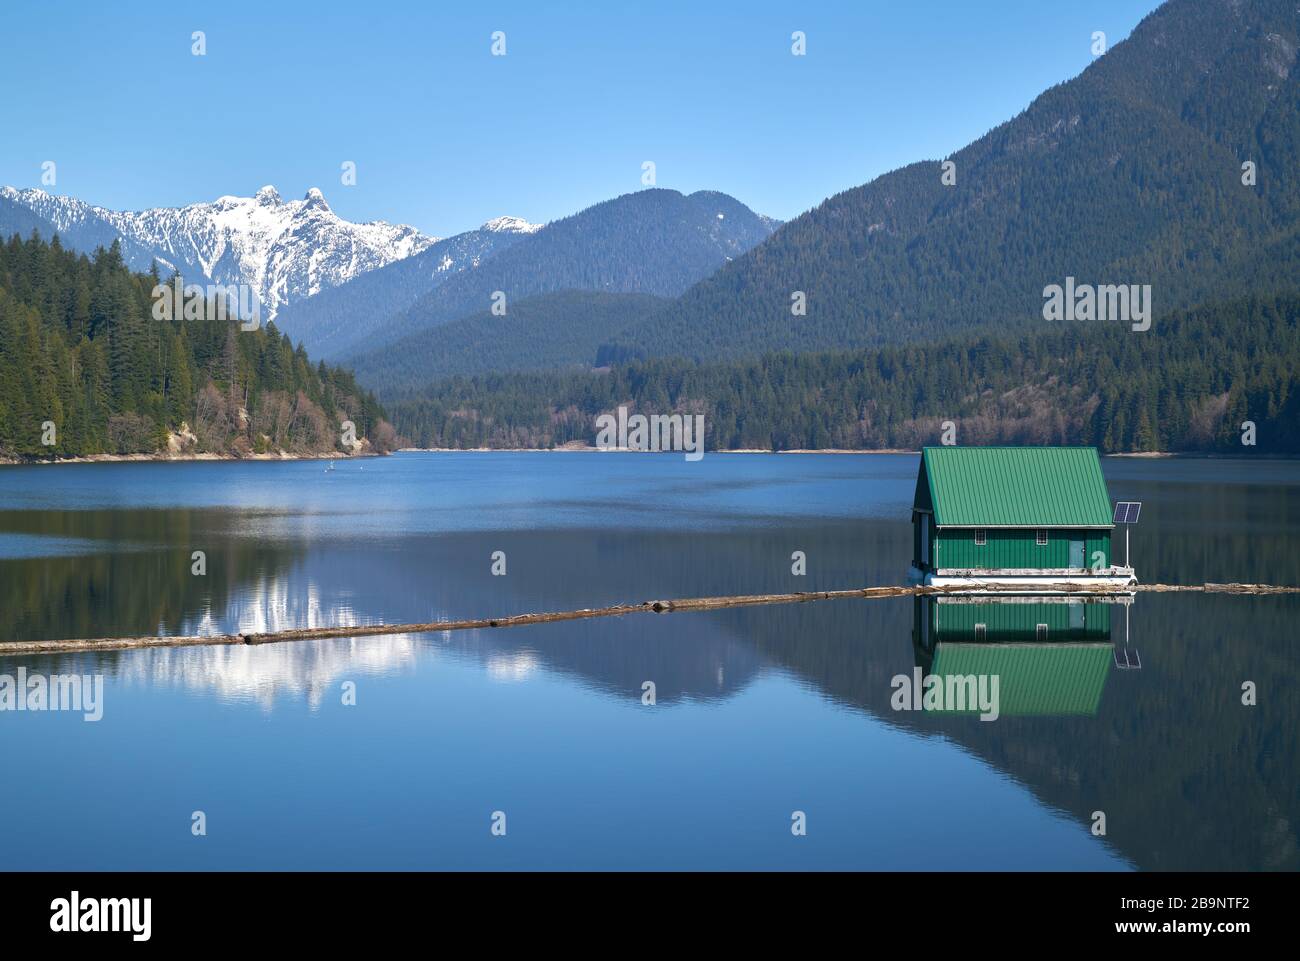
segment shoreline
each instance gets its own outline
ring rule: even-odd
[[[429,448],[407,447],[400,448],[394,453],[583,453],[606,454],[659,454],[680,455],[683,451],[647,451],[627,449],[603,449],[588,445],[582,446],[569,444],[550,448]],[[878,454],[919,454],[920,450],[894,449],[796,449],[777,451],[766,449],[730,449],[726,450],[707,450],[706,454],[833,454],[857,455]]]
[[[431,448],[403,447],[387,453],[364,452],[351,454],[337,452],[313,454],[292,454],[285,452],[239,455],[210,453],[98,454],[61,458],[14,458],[0,456],[0,466],[20,466],[118,463],[256,462],[343,460],[382,457],[397,453],[501,453],[680,454],[680,451],[646,451],[623,449],[604,450],[593,446],[568,444],[552,448]],[[1259,454],[1238,455],[1215,452],[1122,452],[1099,455],[1105,458],[1146,460],[1155,459],[1281,460],[1300,460],[1300,455]],[[855,455],[859,456],[904,454],[919,455],[920,449],[891,448],[873,449],[795,449],[775,451],[768,449],[744,449],[710,450],[705,454],[796,455]]]
[[[276,461],[341,460],[388,456],[384,454],[369,452],[347,454],[338,452],[317,454],[293,454],[285,452],[239,455],[203,452],[190,454],[97,454],[52,458],[18,458],[0,457],[0,466],[25,466],[112,463],[155,463]]]
[[[503,448],[489,447],[467,448],[430,448],[408,447],[397,448],[393,453],[586,453],[609,454],[681,454],[681,451],[647,451],[624,449],[603,450],[594,446],[569,444],[552,448]],[[1238,461],[1251,460],[1299,460],[1300,454],[1229,454],[1220,452],[1178,451],[1124,452],[1099,454],[1104,458],[1147,459],[1214,459]],[[706,450],[705,454],[750,454],[785,455],[789,454],[842,455],[880,455],[903,454],[920,455],[921,449],[892,448],[872,449],[794,449],[775,451],[768,449],[742,449]]]

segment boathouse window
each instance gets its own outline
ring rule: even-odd
[[[1045,623],[1038,623],[1036,626],[1036,640],[1039,642],[1046,642],[1048,637],[1048,625]]]
[[[986,624],[982,623],[976,623],[974,626],[974,635],[977,642],[985,641],[987,637],[987,631]]]
[[[985,546],[987,543],[987,531],[984,529],[975,529],[975,546]]]
[[[1036,542],[1038,546],[1046,546],[1048,543],[1048,531],[1045,529],[1037,529],[1037,538]]]

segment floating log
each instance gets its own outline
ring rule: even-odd
[[[0,655],[97,652],[163,647],[250,645],[299,641],[498,628],[648,613],[674,613],[830,600],[946,595],[985,596],[998,593],[1017,594],[1065,594],[1081,596],[1125,596],[1137,592],[1181,592],[1268,595],[1300,593],[1300,587],[1237,583],[1207,583],[1199,585],[1144,584],[1125,587],[1068,583],[1038,585],[1032,593],[1023,586],[990,584],[976,588],[964,586],[880,586],[846,590],[657,600],[562,612],[528,613],[501,617],[402,624],[383,624],[297,629],[266,633],[77,639],[0,642]]]

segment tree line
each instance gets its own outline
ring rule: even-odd
[[[946,422],[952,421],[958,444],[1086,444],[1108,452],[1172,451],[1300,454],[1300,397],[1295,388],[1300,362],[1300,295],[1249,298],[1163,315],[1144,333],[1122,324],[1079,323],[1026,328],[1008,335],[966,334],[940,343],[807,353],[774,352],[757,358],[709,363],[679,358],[635,360],[598,370],[451,376],[388,403],[398,433],[418,447],[544,448],[595,441],[595,416],[626,404],[633,413],[705,413],[707,449],[889,449],[939,443]]]

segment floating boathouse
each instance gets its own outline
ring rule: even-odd
[[[1084,447],[1013,448],[928,447],[923,450],[914,497],[912,583],[977,589],[982,585],[1023,586],[1027,593],[1036,593],[1035,586],[1062,583],[1122,587],[1137,584],[1132,568],[1115,565],[1111,551],[1112,511],[1096,448]]]

